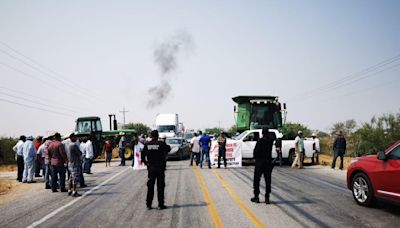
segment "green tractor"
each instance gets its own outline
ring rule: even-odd
[[[94,116],[90,116],[88,117],[80,117],[76,120],[76,124],[75,131],[77,134],[78,138],[82,143],[83,138],[86,137],[90,140],[92,141],[93,146],[94,158],[98,157],[101,154],[104,142],[103,137],[102,138],[103,131],[101,121],[99,117]]]
[[[133,145],[132,147],[132,143],[133,137],[137,137],[137,134],[135,130],[127,129],[117,130],[103,131],[101,122],[100,117],[92,116],[88,117],[80,117],[76,120],[76,124],[75,131],[80,141],[82,141],[85,136],[93,142],[94,157],[96,158],[103,155],[101,154],[105,139],[111,140],[115,148],[113,150],[113,158],[119,157],[119,152],[117,147],[120,139],[123,134],[126,139],[127,146],[125,152],[125,159],[130,159],[131,157]]]
[[[238,105],[235,108],[235,113],[237,114],[236,123],[237,131],[240,133],[247,130],[254,129],[260,129],[264,127],[267,127],[271,129],[281,129],[283,125],[283,120],[286,116],[286,104],[283,104],[283,110],[277,96],[238,96],[231,99]]]

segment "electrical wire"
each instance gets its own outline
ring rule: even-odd
[[[46,109],[44,108],[37,107],[30,105],[17,102],[2,98],[0,98],[0,101],[8,103],[19,106],[25,107],[27,108],[34,109],[47,112],[64,116],[72,117],[76,117],[75,116],[60,112]]]
[[[306,99],[312,98],[316,96],[316,94],[320,94],[324,93],[354,84],[356,82],[383,72],[394,68],[400,66],[398,62],[400,59],[400,54],[380,62],[360,71],[349,75],[343,78],[329,83],[312,91],[306,92],[301,95],[296,96],[297,100],[291,100],[295,102],[300,100],[304,101]],[[394,63],[396,65],[390,65]],[[382,68],[384,69],[377,71]]]
[[[0,52],[1,52],[14,59],[19,61],[24,64],[41,73],[52,79],[56,80],[67,85],[69,87],[73,89],[79,88],[78,92],[79,92],[94,99],[99,102],[98,97],[93,96],[90,92],[86,92],[87,88],[84,88],[77,84],[65,79],[62,75],[59,74],[35,60],[31,58],[17,50],[13,48],[9,45],[2,41],[0,41],[0,44],[7,47],[8,48],[14,52],[22,56],[38,66],[40,67],[33,66],[24,60],[15,56],[4,50],[0,48]],[[52,74],[47,73],[41,69],[44,69],[52,73]],[[59,76],[61,77],[56,77],[52,75],[53,74],[55,74]]]

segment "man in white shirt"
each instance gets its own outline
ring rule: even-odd
[[[195,159],[196,165],[197,166],[198,166],[200,158],[199,153],[200,155],[200,149],[199,138],[197,134],[198,133],[194,133],[194,135],[190,142],[191,151],[190,166],[193,166],[193,161],[195,155],[196,157],[196,161]]]
[[[22,147],[23,147],[24,167],[23,175],[22,180],[23,183],[35,183],[36,181],[32,180],[35,172],[35,170],[36,150],[34,146],[33,141],[34,140],[32,136],[29,136],[24,143]]]
[[[23,147],[22,147],[25,141],[26,141],[26,137],[23,135],[21,136],[20,136],[19,140],[13,148],[13,149],[16,154],[17,165],[18,169],[17,176],[17,180],[20,182],[22,182],[22,178],[24,167],[23,151]]]
[[[318,139],[316,133],[313,133],[312,136],[314,142],[313,145],[314,155],[313,153],[312,162],[314,164],[319,164],[319,160],[320,146],[320,142],[319,137]]]
[[[302,170],[303,166],[304,146],[303,135],[302,131],[298,131],[298,135],[295,139],[294,145],[295,147],[295,152],[296,156],[294,161],[291,167],[294,168],[296,167],[296,164],[300,170],[301,168]]]
[[[91,141],[90,142],[89,138],[85,144],[86,148],[85,162],[86,168],[84,171],[86,171],[87,174],[92,174],[91,171],[92,162],[94,157],[93,145]]]

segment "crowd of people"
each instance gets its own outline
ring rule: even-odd
[[[91,174],[91,168],[94,157],[93,144],[86,136],[80,143],[75,133],[71,133],[62,137],[60,133],[51,130],[46,137],[40,136],[34,139],[32,136],[27,137],[22,135],[19,140],[13,148],[16,153],[17,167],[17,181],[24,183],[36,183],[35,178],[43,178],[44,185],[45,189],[50,189],[54,192],[66,192],[71,196],[76,197],[80,196],[77,190],[78,183],[81,188],[86,187],[83,173]],[[66,179],[68,179],[68,190],[66,186]],[[41,169],[42,175],[39,174]]]

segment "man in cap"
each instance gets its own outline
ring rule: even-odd
[[[335,139],[333,145],[333,150],[334,152],[332,164],[331,168],[334,169],[336,164],[337,157],[339,156],[340,158],[340,164],[339,169],[342,170],[343,168],[343,158],[346,151],[346,140],[344,136],[342,131],[339,131],[336,138]]]
[[[146,143],[141,154],[141,158],[143,162],[147,165],[148,175],[148,180],[147,184],[148,190],[146,199],[146,203],[148,210],[152,209],[152,202],[154,195],[154,185],[157,180],[158,209],[166,209],[164,202],[165,174],[166,164],[166,156],[171,148],[164,142],[158,140],[159,135],[157,130],[151,131],[151,142]]]
[[[302,131],[298,131],[298,134],[294,142],[295,154],[296,156],[291,167],[294,168],[296,167],[296,164],[300,170],[301,169],[303,168],[303,163],[304,147],[303,135]]]
[[[269,199],[271,191],[271,176],[273,167],[272,160],[272,149],[275,138],[275,134],[269,132],[269,128],[263,128],[262,133],[262,138],[259,139],[256,144],[253,155],[255,160],[254,179],[253,185],[254,189],[254,197],[250,200],[255,203],[259,203],[260,183],[261,176],[264,175],[265,180],[266,184],[265,201],[266,204],[271,204]]]
[[[67,192],[66,188],[65,187],[65,167],[67,166],[68,160],[67,155],[66,155],[64,146],[61,142],[61,136],[58,132],[54,136],[54,141],[49,144],[48,148],[48,152],[51,165],[51,187],[53,192],[58,192],[57,189],[57,182],[59,179],[60,188],[61,192]]]
[[[26,138],[23,134],[22,136],[20,136],[19,140],[13,148],[13,149],[16,154],[17,165],[18,169],[17,174],[17,180],[20,182],[22,182],[22,178],[24,169],[23,149],[23,145],[26,140]]]
[[[319,164],[319,160],[320,146],[320,142],[319,138],[318,138],[316,133],[312,133],[312,137],[314,142],[313,143],[313,148],[314,152],[312,158],[312,163],[315,164]]]
[[[30,136],[26,138],[26,140],[23,145],[24,168],[24,169],[22,181],[24,183],[34,183],[37,182],[32,179],[35,173],[35,169],[36,151],[33,143],[34,137]]]
[[[76,197],[81,196],[76,190],[79,179],[81,169],[80,169],[82,162],[82,153],[79,148],[76,142],[77,142],[77,138],[75,134],[71,132],[68,136],[69,140],[65,143],[67,150],[66,149],[68,159],[69,179],[69,188],[68,195],[73,195],[71,196]]]

